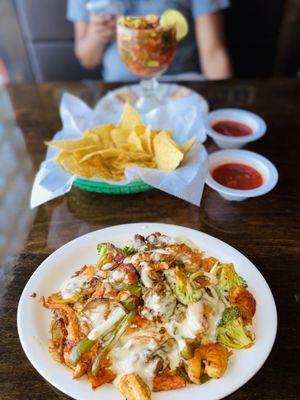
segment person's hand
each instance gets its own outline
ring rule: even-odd
[[[90,34],[95,36],[98,40],[105,44],[112,40],[116,39],[116,16],[109,14],[92,14],[90,18]]]

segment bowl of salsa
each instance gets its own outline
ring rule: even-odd
[[[256,153],[250,151],[235,149],[230,150],[223,150],[215,152],[209,155],[209,172],[206,181],[207,185],[218,192],[224,199],[235,201],[241,201],[252,197],[256,197],[265,194],[274,188],[278,180],[278,173],[276,167],[266,158]]]
[[[239,148],[250,142],[254,141],[262,137],[266,131],[266,123],[262,118],[255,114],[246,110],[229,108],[224,109],[220,109],[210,112],[205,118],[205,126],[207,133],[215,142],[220,148]]]

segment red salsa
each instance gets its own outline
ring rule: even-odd
[[[217,121],[212,124],[212,128],[217,132],[223,135],[228,136],[238,137],[251,135],[253,131],[252,130],[248,125],[236,121],[230,120],[224,120],[220,121]]]
[[[242,190],[247,190],[254,189],[260,187],[263,183],[263,179],[261,174],[255,169],[251,166],[239,163],[227,163],[219,166],[215,168],[212,172],[212,176],[215,181],[222,185],[233,189]]]

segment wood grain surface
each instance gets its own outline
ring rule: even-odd
[[[300,252],[299,237],[300,215],[300,157],[299,153],[300,117],[299,113],[300,95],[300,81],[295,79],[213,82],[201,82],[188,85],[207,98],[212,109],[222,107],[238,107],[254,111],[264,118],[268,126],[267,134],[260,140],[246,147],[250,150],[256,151],[270,159],[279,169],[279,182],[275,189],[267,195],[242,202],[228,202],[206,186],[200,208],[157,190],[135,195],[102,195],[86,192],[73,188],[70,193],[38,208],[33,225],[23,249],[13,264],[13,278],[2,295],[0,307],[0,400],[31,399],[67,399],[65,395],[59,393],[40,377],[23,353],[18,337],[16,322],[17,304],[23,288],[30,276],[44,259],[63,244],[85,233],[111,225],[145,221],[178,224],[208,233],[234,246],[252,261],[265,277],[271,288],[278,308],[279,326],[274,348],[262,369],[244,386],[228,398],[233,400],[295,400],[300,398],[299,378],[300,274],[299,256]],[[81,97],[91,105],[113,86],[100,83],[62,83],[36,85],[13,85],[8,87],[18,123],[23,132],[27,147],[35,169],[44,158],[45,150],[44,141],[50,139],[61,126],[58,110],[59,99],[63,91],[68,91]],[[208,139],[206,146],[209,152],[217,150],[216,146]]]

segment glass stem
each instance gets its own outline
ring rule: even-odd
[[[140,83],[142,91],[142,97],[138,100],[137,105],[136,103],[138,109],[144,112],[146,112],[154,108],[158,107],[161,103],[157,95],[158,83],[156,78],[151,78],[149,79],[143,79]]]
[[[150,98],[154,96],[155,96],[155,90],[157,89],[158,83],[156,78],[151,78],[149,79],[145,79],[141,80],[141,84],[143,95],[146,98]]]

